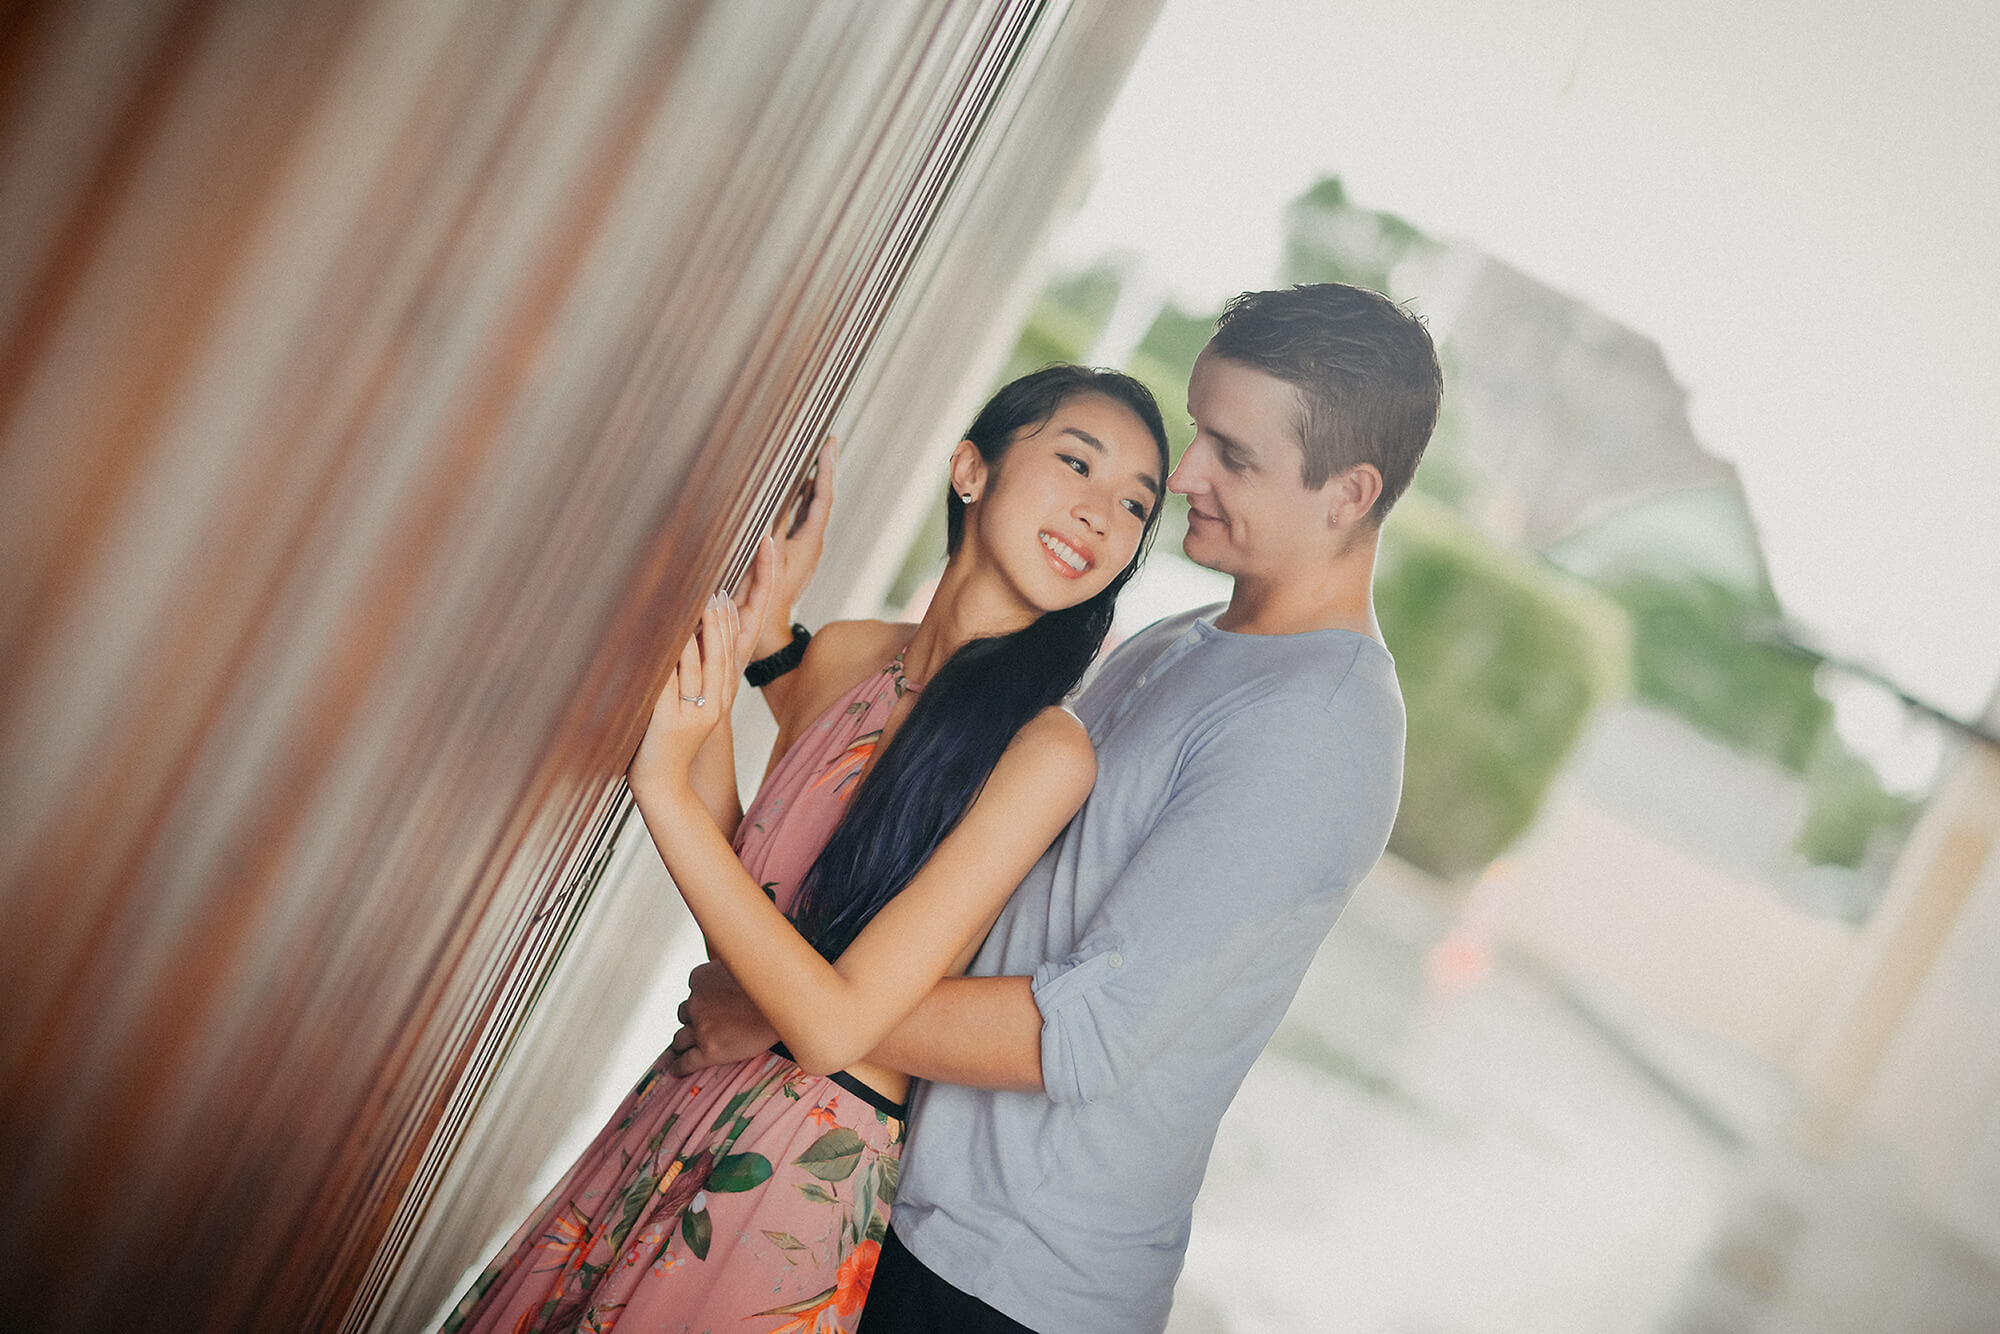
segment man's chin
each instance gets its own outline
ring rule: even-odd
[[[1224,566],[1225,553],[1209,544],[1199,540],[1191,528],[1182,539],[1182,554],[1190,561],[1202,567],[1226,574],[1233,573]]]

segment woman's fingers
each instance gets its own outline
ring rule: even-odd
[[[739,608],[740,626],[735,643],[739,661],[747,661],[761,630],[768,611],[775,581],[776,543],[768,534],[759,541]]]
[[[727,601],[721,594],[715,594],[703,610],[699,681],[701,685],[700,695],[707,703],[721,705],[727,678],[723,674],[730,656],[733,633],[728,624]]]
[[[794,504],[786,506],[779,519],[773,571],[771,611],[787,622],[804,588],[809,583],[821,556],[832,502],[834,462],[838,452],[834,437],[828,437],[804,495],[803,512]]]
[[[684,645],[677,670],[677,691],[683,702],[687,702],[691,696],[699,694],[702,680],[702,653],[699,628]]]
[[[728,678],[733,680],[739,664],[739,651],[744,633],[742,612],[733,599],[725,596],[723,603],[726,632],[720,646],[726,651],[723,666],[726,670]]]
[[[817,470],[807,510],[797,529],[797,536],[816,544],[823,540],[832,504],[835,468],[838,455],[838,438],[829,433],[822,445],[817,463]]]

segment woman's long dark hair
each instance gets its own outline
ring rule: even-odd
[[[1161,505],[1154,503],[1132,559],[1102,591],[1078,605],[1043,614],[1021,630],[965,643],[927,683],[888,747],[880,755],[802,883],[794,912],[799,929],[829,961],[840,954],[880,908],[906,886],[973,802],[1016,732],[1043,709],[1061,701],[1080,681],[1111,625],[1116,598],[1149,547]],[[1010,445],[1039,431],[1067,399],[1086,394],[1102,395],[1131,409],[1152,433],[1165,477],[1169,445],[1154,396],[1137,380],[1116,371],[1056,364],[1015,380],[993,395],[966,433],[991,471],[998,470]],[[956,555],[964,532],[964,505],[954,490],[947,497],[947,554]]]

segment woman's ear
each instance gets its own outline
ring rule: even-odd
[[[1329,528],[1351,529],[1359,525],[1372,510],[1383,489],[1381,474],[1373,464],[1361,463],[1347,469],[1332,478],[1327,488],[1327,519]]]
[[[961,440],[955,447],[951,457],[949,475],[951,488],[965,504],[975,503],[983,492],[988,476],[988,468],[977,448],[970,440]]]

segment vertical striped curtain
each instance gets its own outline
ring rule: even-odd
[[[665,667],[710,589],[735,577],[757,532],[847,396],[923,379],[911,333],[999,210],[967,164],[1065,180],[1154,6],[1038,0],[825,4],[769,0],[422,0],[76,0],[10,7],[0,22],[0,1062],[0,1328],[41,1330],[362,1328],[369,1323],[494,1068],[574,933],[624,802],[619,777]],[[1016,227],[933,354],[975,352],[1033,237]],[[969,393],[957,381],[919,406],[940,414]],[[1051,132],[1044,166],[1021,144]]]

